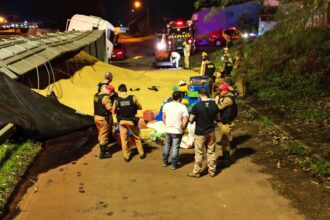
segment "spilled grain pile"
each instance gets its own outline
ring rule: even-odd
[[[133,89],[140,88],[139,91],[128,92],[137,96],[141,103],[144,110],[148,109],[153,110],[158,110],[164,100],[171,96],[173,86],[179,83],[180,80],[187,80],[188,82],[190,76],[196,75],[195,72],[187,70],[158,70],[136,71],[121,68],[101,62],[97,62],[92,66],[86,66],[75,72],[71,78],[57,81],[54,85],[49,86],[54,89],[54,91],[61,103],[77,110],[82,113],[92,115],[93,113],[93,96],[97,89],[98,82],[102,81],[105,72],[112,72],[114,76],[114,79],[112,83],[116,89],[122,83],[126,83],[128,90],[131,88]],[[80,60],[89,60],[96,59],[83,52],[78,55]],[[159,91],[149,90],[149,86],[159,86]],[[46,96],[48,88],[36,92]],[[141,115],[141,110],[138,114]]]

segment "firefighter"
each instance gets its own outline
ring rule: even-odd
[[[236,51],[234,61],[233,70],[236,71],[234,75],[236,76],[236,85],[239,92],[240,96],[244,97],[245,95],[245,79],[243,71],[237,71],[237,70],[240,66],[242,62],[244,55],[242,50],[238,50],[240,51]]]
[[[176,67],[174,68],[179,68],[179,63],[181,56],[178,52],[174,51],[170,54],[172,55],[170,57],[171,63]]]
[[[120,137],[121,141],[124,160],[128,163],[131,159],[131,152],[128,146],[128,132],[131,132],[135,142],[138,152],[140,156],[140,159],[145,159],[146,155],[143,150],[141,138],[139,134],[138,125],[138,119],[136,116],[138,110],[142,110],[142,106],[134,95],[127,95],[127,88],[125,84],[121,84],[118,88],[118,97],[114,103],[114,108],[113,106],[114,111],[117,115],[117,119],[119,124],[120,130]]]
[[[185,42],[183,43],[184,47],[184,61],[185,65],[184,67],[185,69],[189,69],[190,67],[190,59],[191,45],[189,43]]]
[[[111,97],[114,93],[114,87],[110,86],[101,86],[100,91],[94,95],[94,119],[96,126],[98,130],[98,140],[100,148],[100,153],[98,158],[103,159],[111,157],[111,155],[107,150],[107,145],[109,141],[109,135],[111,134],[113,122],[112,117],[112,113],[111,113],[113,105],[113,104],[110,100],[110,95]]]
[[[111,81],[112,83],[113,78],[113,74],[110,72],[106,72],[104,78],[104,80],[103,81],[98,83],[98,94],[101,90],[101,87],[105,85],[106,86],[110,85]]]
[[[205,52],[202,52],[201,57],[202,57],[202,61],[201,66],[200,75],[203,76],[205,71],[205,60],[208,56],[209,55]]]
[[[220,89],[220,94],[215,97],[215,102],[217,103],[220,113],[221,123],[220,130],[221,138],[220,136],[220,141],[218,142],[222,147],[223,157],[225,165],[230,165],[230,143],[233,139],[232,134],[231,132],[234,125],[233,122],[237,115],[237,107],[234,96],[231,92],[231,88],[228,84],[224,84],[220,86],[219,91]]]

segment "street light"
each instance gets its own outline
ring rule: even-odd
[[[137,9],[141,8],[142,5],[140,1],[135,1],[134,3],[134,7]]]
[[[0,16],[0,23],[5,23],[5,18]]]

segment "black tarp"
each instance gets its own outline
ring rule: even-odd
[[[42,140],[56,137],[89,127],[93,125],[93,121],[91,116],[87,116],[75,113],[75,110],[61,104],[56,103],[50,99],[42,96],[23,85],[10,78],[4,74],[0,73],[0,127],[9,123],[16,125],[19,130],[29,137]],[[82,97],[76,97],[80,99]],[[88,97],[86,100],[89,101]]]

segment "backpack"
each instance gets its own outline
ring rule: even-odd
[[[234,89],[229,91],[233,94],[235,100],[238,96],[239,98],[239,93],[237,89],[236,88],[232,88]]]
[[[236,103],[235,98],[234,96],[230,96],[228,97],[232,99],[233,104],[229,106],[224,109],[220,110],[221,120],[222,123],[225,124],[231,123],[237,116],[238,114],[238,107]],[[219,101],[220,103],[220,98]]]

